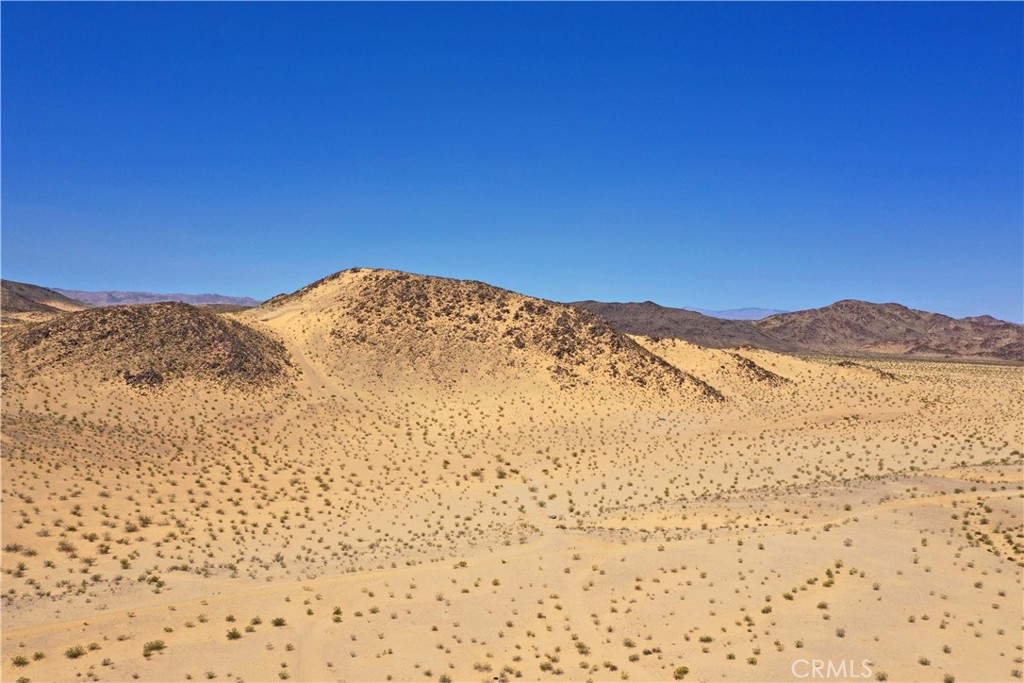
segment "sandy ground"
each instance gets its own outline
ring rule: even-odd
[[[672,341],[637,341],[725,394],[724,403],[686,401],[602,386],[559,388],[542,376],[514,380],[493,369],[440,387],[406,371],[378,375],[334,347],[313,314],[287,308],[240,317],[283,338],[299,370],[295,384],[251,393],[186,381],[146,391],[71,373],[3,380],[3,680],[59,681],[302,680],[593,680],[778,681],[814,680],[1009,681],[1021,678],[1022,660],[1022,367],[949,363],[808,359],[752,350],[718,351]],[[814,659],[845,667],[841,675],[808,677]]]

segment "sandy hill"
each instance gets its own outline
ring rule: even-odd
[[[731,350],[707,348],[678,339],[635,336],[637,342],[674,365],[685,367],[698,376],[721,389],[727,397],[762,400],[764,391],[792,390],[797,384],[786,375],[795,374],[790,368],[785,375],[773,371],[753,360],[749,352],[739,353]],[[789,358],[764,351],[774,357]]]
[[[214,380],[228,384],[265,384],[283,376],[290,363],[283,345],[241,323],[201,308],[179,303],[161,303],[144,305],[89,309],[71,313],[21,330],[11,331],[5,335],[5,346],[17,350],[7,357],[20,364],[30,375],[51,374],[61,371],[98,375],[105,379],[118,379],[132,385],[157,385],[173,379],[188,378]]]
[[[67,297],[56,291],[34,285],[4,279],[0,281],[0,309],[4,314],[13,313],[54,313],[80,310],[87,308],[86,304]]]
[[[956,319],[944,315],[917,310],[893,303],[878,304],[852,300],[844,300],[823,308],[776,315],[751,323],[754,328],[771,337],[784,340],[805,351],[844,353],[870,353],[917,356],[982,357],[1019,361],[1024,360],[1024,326],[996,320],[990,316]]]
[[[468,383],[475,386],[524,381],[555,384],[565,388],[597,384],[650,389],[660,393],[716,400],[720,397],[714,388],[639,346],[600,317],[563,304],[537,299],[481,283],[382,270],[352,269],[331,275],[291,295],[278,295],[250,314],[277,330],[300,356],[326,364],[329,373],[383,378],[390,382],[428,381],[444,386]]]
[[[610,303],[587,300],[569,304],[593,312],[607,319],[617,328],[629,334],[680,339],[704,346],[716,348],[732,348],[745,345],[780,351],[796,350],[794,346],[780,339],[768,335],[756,328],[747,320],[736,320],[713,317],[687,309],[665,307],[649,301],[640,303]]]
[[[249,297],[230,296],[215,294],[157,293],[137,291],[92,291],[70,290],[56,288],[53,290],[75,300],[97,306],[132,305],[137,304],[167,302],[177,302],[195,305],[211,305],[218,304],[249,308],[258,306],[260,302]]]

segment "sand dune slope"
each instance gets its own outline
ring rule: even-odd
[[[273,327],[306,357],[315,359],[335,377],[358,375],[364,381],[379,377],[389,383],[430,382],[440,385],[502,386],[510,382],[531,382],[569,388],[597,385],[629,391],[641,389],[684,399],[719,400],[717,390],[644,349],[593,314],[565,305],[529,297],[481,283],[378,270],[356,269],[337,273],[291,295],[277,297],[249,314]]]

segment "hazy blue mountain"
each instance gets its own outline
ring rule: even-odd
[[[750,307],[735,309],[715,310],[691,307],[682,307],[686,310],[694,311],[710,317],[733,320],[756,320],[783,313],[790,312],[785,310]]]
[[[217,294],[152,293],[148,292],[118,291],[84,291],[53,288],[53,290],[70,298],[96,306],[126,305],[165,302],[179,302],[195,305],[226,304],[247,307],[254,307],[259,305],[260,301],[247,297],[228,296]]]

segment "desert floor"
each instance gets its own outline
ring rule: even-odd
[[[726,402],[675,402],[645,394],[475,378],[442,386],[338,371],[308,338],[296,353],[296,381],[289,387],[246,392],[195,382],[149,390],[69,376],[3,381],[2,674],[9,681],[349,680],[622,680],[749,681],[810,680],[811,659],[847,667],[831,680],[1006,681],[1020,679],[1022,666],[1022,421],[1024,368],[997,365],[800,358],[753,350],[714,351],[675,341],[637,340],[722,391]],[[287,311],[258,322],[284,334]]]

